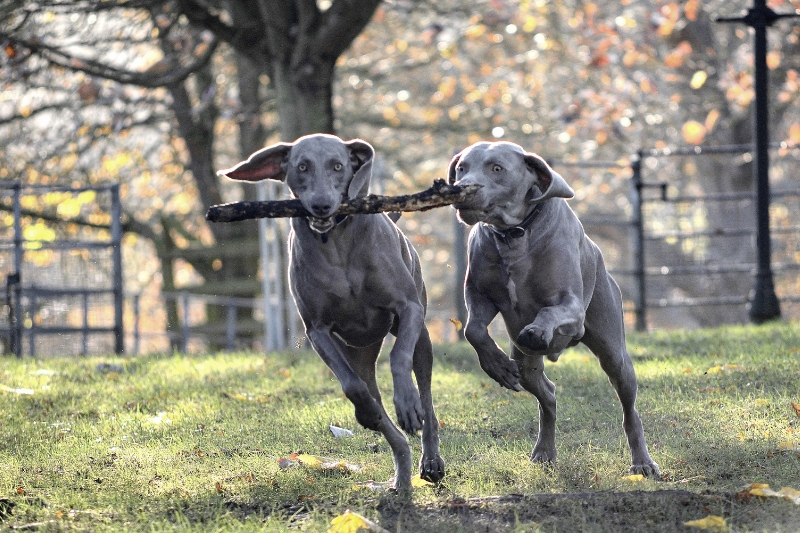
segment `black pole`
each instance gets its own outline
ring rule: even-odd
[[[769,180],[768,71],[766,62],[767,50],[767,28],[780,18],[798,16],[794,14],[777,14],[766,5],[766,0],[754,0],[754,5],[745,16],[733,18],[718,18],[718,22],[743,22],[754,29],[755,102],[753,108],[753,136],[754,154],[753,175],[756,192],[756,225],[757,269],[753,294],[749,312],[750,320],[756,324],[779,318],[781,314],[779,302],[775,293],[771,263],[771,252],[769,210],[770,200]]]
[[[753,19],[754,40],[755,92],[754,117],[754,154],[753,175],[756,186],[756,209],[757,231],[756,241],[757,253],[757,270],[753,298],[749,312],[751,321],[758,323],[779,318],[781,314],[779,303],[775,293],[771,263],[771,243],[769,213],[770,197],[769,177],[768,80],[768,73],[766,61],[767,49],[767,7],[764,0],[754,0],[754,9],[761,14]]]
[[[631,162],[632,175],[631,182],[631,202],[633,206],[632,233],[632,243],[634,264],[633,268],[635,280],[634,304],[635,310],[635,330],[640,331],[647,331],[646,306],[645,254],[644,247],[644,228],[642,194],[644,185],[642,180],[641,167],[643,153],[640,149],[636,157]]]

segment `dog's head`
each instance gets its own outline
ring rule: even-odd
[[[343,200],[367,194],[371,175],[374,150],[370,144],[360,139],[345,142],[334,135],[314,134],[299,138],[293,143],[277,143],[255,152],[246,160],[229,169],[219,171],[217,175],[223,175],[235,180],[255,182],[270,179],[286,182],[291,192],[313,216],[309,220],[311,228],[319,233],[327,233],[334,225],[334,215]]]
[[[465,223],[471,225],[481,221],[503,228],[516,226],[526,217],[533,205],[551,198],[571,198],[575,193],[559,174],[554,171],[540,156],[523,150],[519,145],[509,142],[479,142],[468,147],[453,157],[449,166],[448,183],[462,185],[475,184],[483,186],[468,201],[454,205],[458,212],[458,217]]]

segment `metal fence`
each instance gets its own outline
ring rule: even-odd
[[[755,191],[733,193],[681,194],[667,181],[649,177],[660,172],[657,159],[685,157],[749,155],[751,145],[728,146],[641,150],[629,163],[552,161],[557,168],[629,169],[629,198],[624,212],[609,216],[581,216],[588,234],[592,236],[601,227],[616,229],[616,245],[627,239],[629,256],[610,262],[610,271],[620,283],[626,303],[625,310],[637,330],[647,330],[650,315],[656,310],[725,307],[731,310],[726,321],[747,321],[746,313],[755,271]],[[794,181],[789,188],[771,193],[773,209],[772,240],[778,246],[773,246],[773,269],[778,279],[778,300],[785,305],[800,302],[800,246],[798,242],[800,226],[792,222],[792,214],[800,211],[800,205],[790,206],[786,203],[800,198],[800,189]],[[735,227],[698,227],[691,216],[712,210],[712,205],[735,204],[742,216]],[[713,254],[708,252],[723,248],[736,251],[731,254]],[[770,147],[786,149],[785,145],[777,143]],[[643,165],[649,158],[655,164]]]
[[[0,225],[0,270],[6,281],[5,307],[0,320],[0,335],[5,353],[36,356],[97,352],[124,352],[121,206],[118,184],[78,187],[23,185],[18,181],[0,182],[0,210],[6,213],[4,224]]]

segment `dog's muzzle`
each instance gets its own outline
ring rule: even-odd
[[[335,217],[333,216],[321,218],[310,216],[307,219],[310,228],[315,232],[321,234],[327,233],[329,231],[336,225]]]

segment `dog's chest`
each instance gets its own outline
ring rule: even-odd
[[[480,277],[483,294],[491,294],[494,301],[503,314],[518,314],[533,311],[532,307],[536,307],[536,299],[531,297],[536,294],[536,256],[530,248],[510,246],[500,243],[509,249],[495,247],[486,255],[490,260],[481,268],[482,272]]]

